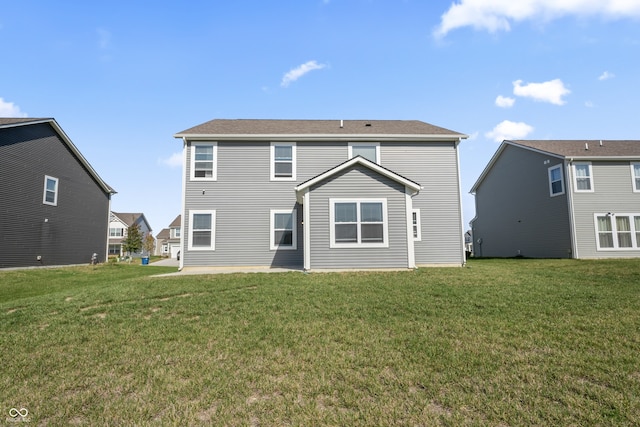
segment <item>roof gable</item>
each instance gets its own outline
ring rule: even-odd
[[[117,192],[105,182],[97,173],[58,124],[53,118],[0,118],[0,129],[4,129],[22,126],[27,126],[37,124],[47,123],[52,127],[59,137],[98,185],[106,194],[114,194]]]
[[[353,140],[355,138],[380,139],[453,139],[457,140],[467,138],[467,135],[436,126],[417,120],[276,120],[242,119],[231,120],[227,119],[215,119],[175,134],[176,138],[196,139],[200,138],[229,139],[301,139],[307,140],[332,138]]]
[[[403,185],[411,190],[416,194],[419,192],[422,187],[417,183],[375,163],[368,160],[361,156],[357,156],[300,184],[294,188],[299,199],[298,201],[301,202],[300,198],[301,194],[308,190],[312,186],[356,165],[360,165],[368,168],[379,174],[384,176]]]
[[[499,147],[471,189],[469,193],[475,193],[477,189],[499,158],[506,147],[510,146],[535,152],[545,154],[558,158],[570,160],[640,160],[640,140],[504,140]]]

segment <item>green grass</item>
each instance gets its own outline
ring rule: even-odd
[[[569,260],[473,260],[467,268],[435,268],[404,272],[305,274],[242,274],[153,278],[148,275],[176,269],[148,266],[125,265],[0,272],[0,422],[11,408],[27,408],[33,425],[334,425],[637,425],[640,415],[640,260],[577,261]]]

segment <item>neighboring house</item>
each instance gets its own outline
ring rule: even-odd
[[[122,246],[124,241],[127,236],[127,229],[134,224],[139,225],[141,234],[143,238],[148,234],[152,234],[152,230],[143,213],[123,213],[111,212],[109,222],[109,241],[108,254],[114,256],[121,256],[126,254]]]
[[[263,266],[314,269],[412,268],[430,265],[462,266],[465,262],[458,157],[458,144],[466,135],[418,121],[308,120],[213,120],[174,135],[183,140],[184,158],[181,267],[210,266]]]
[[[562,141],[548,140],[544,141],[504,141],[471,190],[475,195],[476,216],[472,222],[475,256],[488,257],[580,258],[605,258],[640,257],[640,141],[600,140],[570,140]]]
[[[155,255],[165,257],[169,257],[169,247],[167,242],[170,236],[170,230],[167,228],[163,228],[156,236],[156,242]]]
[[[181,215],[178,215],[167,228],[163,229],[156,237],[157,243],[157,255],[173,258],[177,258],[181,242]]]
[[[465,233],[464,237],[465,245],[465,250],[468,256],[469,255],[473,252],[473,239],[471,230],[467,230]]]
[[[0,118],[0,268],[51,265],[68,265],[89,263],[94,252],[100,261],[106,260],[107,244],[107,226],[111,196],[116,192],[102,180],[53,118]]]

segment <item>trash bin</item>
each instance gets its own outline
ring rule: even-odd
[[[148,265],[149,263],[149,257],[142,257],[141,260],[142,265]]]

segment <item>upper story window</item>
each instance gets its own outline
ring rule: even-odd
[[[640,192],[640,163],[631,163],[632,176],[633,182],[633,191],[636,192]]]
[[[123,237],[124,235],[124,229],[122,228],[110,228],[109,231],[109,236],[112,237]]]
[[[549,182],[550,196],[555,196],[564,194],[564,184],[561,164],[548,168]]]
[[[574,167],[574,187],[576,192],[594,192],[592,169],[591,163],[575,163],[573,167]]]
[[[172,239],[173,238],[180,238],[181,236],[181,228],[177,227],[179,228],[171,228]]]
[[[270,149],[270,180],[279,180],[292,181],[296,179],[296,143],[272,142]]]
[[[45,176],[44,183],[43,204],[49,204],[47,205],[57,206],[58,192],[58,187],[59,179],[49,176]]]
[[[356,143],[354,142],[348,144],[348,149],[349,151],[348,155],[350,159],[359,155],[375,163],[380,164],[380,144],[375,142]]]
[[[189,250],[215,250],[215,234],[216,210],[192,210],[189,214],[189,225],[190,229]]]
[[[297,237],[296,224],[297,212],[294,208],[293,210],[271,210],[270,227],[270,247],[272,250],[281,249],[295,250],[297,247]]]
[[[191,150],[191,180],[210,180],[212,181],[217,179],[217,170],[216,166],[217,160],[217,143],[211,142],[199,143],[192,143]]]
[[[330,248],[351,247],[388,247],[388,231],[386,199],[330,199]]]

